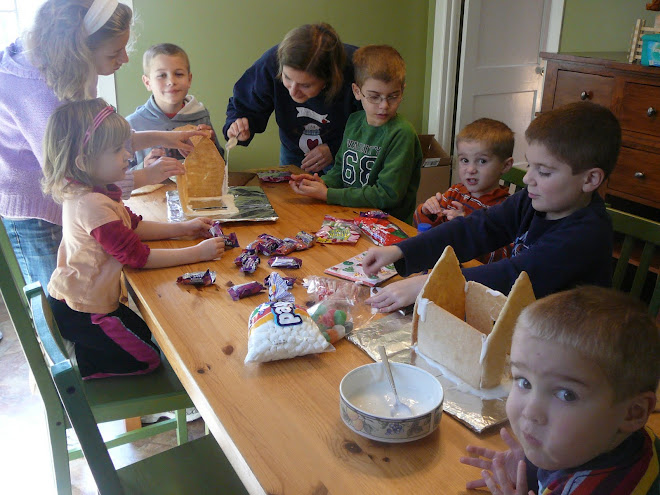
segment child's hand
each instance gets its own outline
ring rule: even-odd
[[[524,460],[519,461],[517,465],[515,485],[510,481],[505,467],[503,458],[498,453],[493,460],[492,465],[493,472],[491,473],[485,470],[481,472],[486,485],[492,495],[535,495],[534,491],[528,490],[528,486],[526,476],[526,465]]]
[[[410,305],[414,303],[418,295],[421,291],[428,276],[414,276],[390,284],[381,289],[373,296],[364,301],[380,312],[391,312]]]
[[[328,145],[326,144],[321,144],[310,150],[305,156],[301,163],[301,168],[308,172],[318,172],[322,170],[333,162],[333,157]]]
[[[206,218],[200,218],[202,217],[190,220],[180,223],[183,229],[182,236],[190,236],[208,238],[212,237],[212,236],[209,230],[213,224],[213,220]]]
[[[185,158],[194,148],[193,144],[190,142],[190,138],[194,136],[203,136],[208,137],[208,131],[203,131],[196,130],[192,131],[171,131],[163,133],[165,137],[162,144],[165,148],[177,149]]]
[[[381,268],[386,265],[394,262],[403,257],[402,251],[396,246],[388,246],[386,247],[370,248],[362,262],[363,271],[368,275],[375,275],[379,270]]]
[[[443,195],[439,192],[433,196],[425,201],[422,207],[422,212],[426,215],[432,214],[437,215],[442,214],[442,209],[440,203],[442,200]]]
[[[174,175],[182,175],[185,173],[185,169],[182,163],[175,158],[163,156],[159,158],[150,166],[144,168],[146,184],[157,184]]]
[[[327,201],[327,188],[324,182],[319,178],[317,174],[309,178],[306,178],[307,174],[303,174],[294,177],[303,177],[299,180],[294,180],[292,175],[292,180],[289,182],[292,188],[296,193],[307,196],[324,201]]]
[[[155,164],[158,158],[162,157],[166,154],[164,149],[160,147],[155,147],[144,157],[144,168],[147,168]]]
[[[227,131],[227,137],[230,138],[235,137],[240,141],[247,141],[251,135],[248,118],[239,118],[232,123]]]
[[[215,136],[215,132],[213,128],[209,125],[205,124],[200,124],[195,128],[199,131],[204,131],[208,137],[212,140],[213,140]]]
[[[216,238],[211,238],[201,241],[197,246],[199,253],[199,261],[206,261],[215,259],[221,257],[224,252],[225,248],[225,243],[223,237],[214,237]]]
[[[527,494],[526,471],[523,467],[524,484],[520,483],[519,463],[524,464],[525,457],[523,449],[517,440],[513,438],[506,428],[502,428],[499,433],[510,449],[503,452],[499,452],[483,447],[468,445],[466,449],[471,457],[460,457],[461,463],[482,469],[482,478],[467,482],[466,489],[488,487],[493,494],[497,493],[512,494]],[[510,491],[493,491],[497,483],[502,487],[508,485]],[[511,492],[511,487],[514,482],[522,491]]]
[[[460,202],[454,201],[452,203],[453,209],[442,209],[441,211],[448,221],[461,216],[465,216],[465,212],[464,207]]]

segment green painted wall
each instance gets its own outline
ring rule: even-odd
[[[654,22],[656,12],[645,11],[646,0],[565,0],[565,6],[560,48],[560,52],[593,51],[626,51],[630,49],[631,36],[637,18],[646,19],[647,25],[652,26]]]
[[[226,105],[234,83],[251,64],[268,48],[278,43],[289,30],[301,24],[325,21],[333,25],[344,42],[353,44],[386,43],[398,49],[407,63],[407,85],[400,111],[421,132],[424,101],[429,0],[368,0],[357,3],[353,0],[292,0],[284,1],[262,0],[243,0],[239,2],[222,0],[172,0],[165,2],[154,0],[132,0],[137,19],[134,32],[137,36],[129,62],[116,73],[118,105],[121,114],[127,115],[150,96],[141,82],[141,56],[146,48],[154,43],[169,42],[182,46],[190,56],[193,80],[190,92],[206,105],[216,128],[220,130],[224,123]],[[248,148],[238,147],[231,157],[232,170],[278,165],[279,141],[275,122],[273,117],[265,134],[257,136]]]

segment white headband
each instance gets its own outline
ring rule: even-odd
[[[118,6],[118,0],[94,0],[84,17],[83,24],[88,36],[90,36],[101,28],[110,18]]]

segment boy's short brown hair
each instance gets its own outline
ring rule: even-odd
[[[615,166],[621,144],[621,130],[618,120],[610,110],[602,106],[589,102],[577,102],[541,114],[531,122],[525,133],[528,143],[539,143],[546,147],[547,151],[571,167],[574,175],[592,168],[601,168],[605,173],[605,177],[609,176]]]
[[[522,326],[532,335],[539,339],[551,341],[570,347],[600,367],[614,391],[615,403],[644,392],[656,390],[660,377],[660,330],[648,313],[645,305],[626,294],[615,290],[592,286],[583,286],[575,289],[557,293],[539,300],[524,309],[520,316],[517,324]]]
[[[488,149],[492,153],[502,161],[506,160],[512,156],[515,142],[513,131],[505,124],[499,121],[488,118],[481,118],[467,125],[460,131],[456,137],[457,144],[463,141],[477,141],[483,143]]]
[[[185,60],[187,71],[190,72],[190,64],[189,59],[185,51],[179,46],[169,43],[158,44],[153,45],[146,50],[143,56],[143,74],[148,77],[150,72],[151,63],[154,58],[159,55],[174,56],[180,56]]]
[[[405,84],[406,69],[405,62],[397,50],[388,45],[367,45],[357,49],[353,56],[353,60],[355,79],[356,84],[360,87],[370,78],[382,81],[386,83],[394,82],[400,85],[402,90]]]

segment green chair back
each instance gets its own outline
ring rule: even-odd
[[[111,495],[132,494],[147,494],[216,493],[239,494],[247,493],[213,437],[209,435],[117,470],[115,468],[97,425],[96,419],[88,401],[84,385],[79,375],[55,339],[49,307],[41,286],[38,282],[25,288],[32,310],[34,324],[44,350],[52,363],[50,373],[70,421],[78,437],[87,462],[95,480],[99,493]]]
[[[176,429],[178,443],[186,443],[188,434],[185,418],[185,408],[194,406],[168,362],[163,357],[163,364],[154,372],[148,375],[110,378],[86,381],[82,384],[98,423],[119,420],[167,411],[176,410],[175,419],[160,422],[110,438],[106,443],[109,448],[132,442],[164,432]],[[81,448],[67,448],[66,431],[70,426],[37,337],[30,308],[23,290],[25,283],[3,223],[0,221],[0,275],[0,289],[11,320],[43,401],[51,450],[51,457],[57,494],[71,494],[71,483],[69,461],[82,457]],[[62,354],[66,355],[59,331],[50,311],[50,307],[46,303],[42,312],[53,332],[53,340]]]
[[[656,318],[660,307],[660,267],[658,261],[660,254],[658,247],[660,243],[660,223],[617,210],[609,208],[607,210],[612,220],[614,232],[620,234],[623,239],[619,250],[615,247],[615,257],[619,256],[614,271],[612,284],[615,289],[622,289],[624,278],[630,266],[636,266],[635,273],[629,293],[637,298],[641,297],[646,280],[650,273],[655,273],[656,279],[655,285],[649,301],[649,313]]]
[[[503,185],[508,186],[513,186],[514,190],[516,192],[526,187],[523,181],[523,177],[526,175],[526,170],[516,167],[512,167],[509,171],[501,175],[500,181]]]

